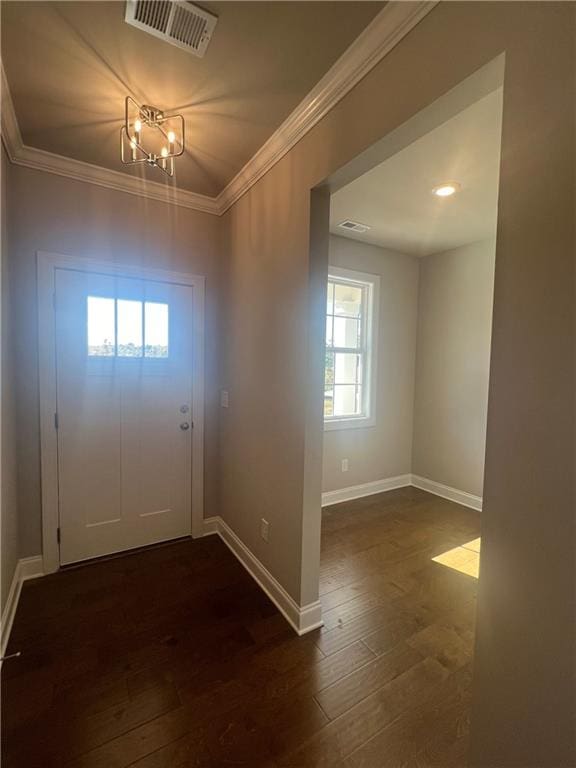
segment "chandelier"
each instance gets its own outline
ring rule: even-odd
[[[174,172],[174,159],[184,153],[185,131],[184,119],[182,115],[166,115],[158,108],[148,105],[138,105],[129,95],[125,101],[125,122],[121,129],[121,160],[123,164],[129,164],[146,163],[152,167],[156,167],[172,178]]]

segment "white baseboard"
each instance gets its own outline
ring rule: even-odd
[[[368,496],[399,488],[406,487],[411,485],[411,474],[407,474],[370,482],[341,489],[322,493],[322,507]]]
[[[368,496],[399,488],[412,486],[478,511],[482,511],[482,497],[471,494],[413,474],[406,474],[399,476],[393,477],[323,493],[322,498],[322,507]]]
[[[218,522],[221,518],[214,516],[208,518],[204,518],[203,525],[204,529],[203,532],[203,536],[205,536],[218,533]]]
[[[417,488],[427,491],[433,494],[478,511],[482,511],[482,497],[474,495],[417,475],[412,475],[412,485]]]
[[[4,656],[7,648],[21,592],[22,586],[24,581],[44,575],[43,566],[43,561],[41,556],[20,559],[16,566],[7,599],[1,618],[0,639],[0,656]]]
[[[23,558],[19,560],[19,564],[22,582],[30,579],[39,577],[44,575],[43,560],[42,556],[32,556],[34,557]]]
[[[280,611],[299,636],[322,626],[321,605],[319,601],[300,607],[276,579],[254,555],[221,517],[213,517],[204,519],[205,535],[217,534]]]

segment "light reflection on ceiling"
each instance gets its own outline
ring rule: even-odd
[[[232,179],[383,7],[383,2],[205,2],[201,6],[218,16],[218,24],[205,57],[201,59],[125,23],[125,2],[111,1],[14,1],[1,3],[2,59],[24,143],[29,146],[128,174],[142,175],[157,181],[157,169],[121,165],[119,154],[119,130],[123,121],[125,96],[170,112],[182,113],[186,121],[186,153],[178,160],[175,186],[214,197]]]

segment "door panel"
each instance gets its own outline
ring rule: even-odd
[[[60,269],[56,270],[56,347],[58,428],[59,504],[62,564],[191,534],[192,386],[192,287]]]

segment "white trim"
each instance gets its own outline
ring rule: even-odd
[[[411,485],[411,474],[405,474],[399,476],[378,480],[341,489],[322,493],[322,507],[356,499],[400,488],[406,487]]]
[[[478,511],[482,511],[482,497],[471,494],[413,474],[407,474],[399,476],[392,477],[322,493],[322,507],[340,503],[404,487],[412,486]]]
[[[248,548],[221,517],[211,517],[204,520],[205,535],[217,534],[280,611],[299,636],[323,626],[320,600],[300,607],[276,579]]]
[[[0,635],[1,633],[0,648],[0,656],[4,656],[7,648],[13,624],[17,609],[22,587],[24,581],[44,575],[42,556],[35,556],[21,559],[17,562],[10,588],[4,609],[2,613]]]
[[[11,160],[14,162],[14,157],[21,151],[24,146],[16,116],[11,94],[6,77],[3,64],[1,65],[1,132],[7,152]]]
[[[144,181],[123,173],[29,147],[23,144],[4,72],[2,66],[2,134],[8,154],[13,163],[140,196],[216,215],[222,215],[288,152],[378,63],[434,8],[438,0],[418,0],[414,2],[391,2],[384,7],[272,135],[217,197],[213,198],[151,181]]]
[[[4,609],[2,613],[1,624],[0,656],[4,656],[7,647],[15,616],[22,586],[22,580],[19,573],[19,563],[17,563]]]
[[[19,564],[22,582],[24,581],[42,576],[44,575],[42,556],[40,555],[20,559]]]
[[[482,511],[482,505],[483,501],[482,497],[468,493],[420,476],[412,475],[412,485],[420,489],[478,511]]]
[[[206,536],[214,534],[218,534],[218,522],[220,518],[215,516],[213,516],[208,518],[204,518],[203,525],[203,536]]]
[[[203,516],[204,480],[204,308],[205,278],[201,276],[155,269],[140,268],[67,255],[49,253],[38,251],[37,256],[38,283],[39,384],[42,509],[43,568],[45,573],[56,572],[60,566],[59,546],[57,542],[58,514],[58,490],[57,435],[54,426],[54,414],[56,410],[56,370],[55,359],[54,306],[55,274],[57,269],[69,269],[138,278],[192,286],[194,293],[193,311],[194,345],[193,369],[195,373],[192,406],[192,416],[194,423],[192,434],[192,536],[196,538],[204,534]]]
[[[19,152],[11,157],[14,164],[50,173],[126,193],[214,215],[219,215],[218,203],[216,199],[175,187],[169,180],[164,184],[95,165],[23,145]]]

